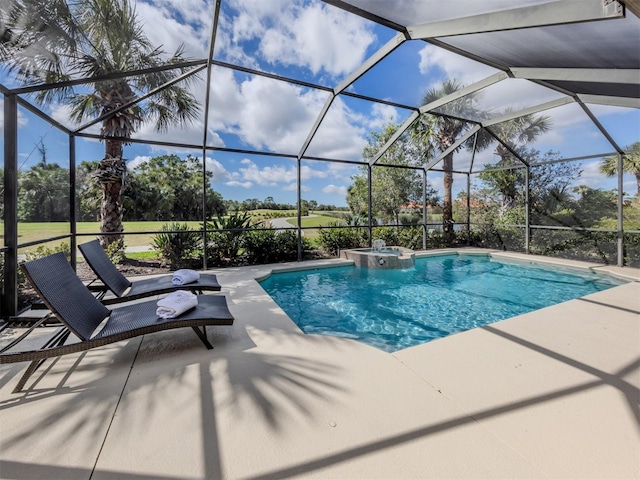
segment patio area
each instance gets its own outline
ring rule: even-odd
[[[215,270],[236,320],[234,326],[209,328],[208,336],[216,348],[207,352],[190,329],[162,332],[46,362],[30,380],[24,393],[11,394],[26,364],[3,365],[0,370],[0,477],[4,479],[117,479],[422,478],[640,478],[640,415],[638,408],[640,381],[640,270],[606,266],[494,251],[496,256],[608,270],[636,281],[599,293],[390,354],[344,338],[303,334],[255,281],[274,269],[321,267],[350,262],[331,260]]]

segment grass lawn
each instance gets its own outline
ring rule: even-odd
[[[329,225],[331,223],[344,223],[344,221],[338,218],[318,215],[319,216],[307,217],[302,217],[302,227],[305,228],[325,226]],[[304,235],[314,244],[314,240],[319,236],[319,232],[317,229],[313,228],[314,229],[304,230]],[[293,218],[286,221],[293,226],[297,226],[298,224],[297,218]]]
[[[18,225],[18,242],[22,244],[31,242],[46,238],[70,234],[70,224],[63,222],[20,222]],[[161,230],[162,226],[169,222],[161,221],[137,221],[133,222],[124,222],[124,232],[130,233]],[[99,232],[99,222],[77,222],[77,234],[92,234],[78,237],[78,244],[91,240],[97,236]],[[127,235],[125,238],[125,244],[129,247],[150,245],[152,239],[155,234],[145,234]],[[197,221],[191,222],[185,222],[192,228],[199,229],[202,223]],[[46,243],[49,248],[66,240],[57,240],[57,241]],[[4,238],[1,234],[2,240],[1,246],[4,246]],[[21,253],[25,249],[19,249]],[[1,230],[4,225],[0,225]]]
[[[19,222],[18,227],[18,242],[22,244],[60,235],[68,235],[70,231],[70,224],[63,222]],[[149,233],[134,234],[136,232],[159,231],[164,224],[171,223],[164,221],[130,221],[124,223],[124,231],[129,234],[125,237],[125,243],[127,247],[146,246],[150,245],[155,234]],[[322,215],[302,217],[302,228],[312,228],[312,230],[305,230],[305,236],[310,239],[317,237],[319,232],[315,228],[337,222],[344,223],[340,218]],[[99,234],[99,222],[78,222],[77,227],[77,233],[83,235],[78,238],[78,243],[89,241]],[[290,213],[291,218],[286,221],[294,227],[298,225],[295,211],[284,211],[278,210],[277,213]],[[268,216],[273,210],[264,210],[253,210],[251,214]],[[441,214],[429,214],[429,223],[441,221]],[[202,223],[198,221],[185,222],[193,229],[199,229]],[[4,246],[3,223],[0,221],[0,246]],[[52,247],[66,240],[57,240],[46,244],[48,247]],[[20,248],[20,253],[37,247]]]
[[[344,223],[344,221],[334,217],[332,217],[317,215],[319,216],[307,217],[302,217],[302,228],[326,226],[332,223]],[[293,218],[286,221],[293,226],[297,226],[298,224],[297,218]]]

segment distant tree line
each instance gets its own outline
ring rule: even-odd
[[[297,204],[283,203],[276,203],[272,197],[268,196],[262,201],[256,198],[246,199],[242,201],[232,200],[224,200],[223,202],[227,211],[248,211],[264,209],[271,210],[297,210]],[[310,200],[302,199],[301,204],[303,211],[334,211],[347,210],[347,207],[341,207],[331,204],[320,204],[315,200]]]
[[[190,156],[182,159],[176,155],[162,155],[150,159],[133,168],[128,169],[122,193],[123,221],[198,221],[203,219],[203,176],[201,160]],[[69,169],[46,159],[46,151],[41,149],[42,159],[28,170],[18,173],[18,220],[25,222],[56,222],[69,220]],[[94,161],[84,161],[77,167],[76,174],[77,220],[87,222],[99,221],[102,198],[102,188],[93,178],[100,162]],[[296,210],[297,204],[278,203],[270,196],[261,201],[255,198],[242,201],[224,199],[211,186],[212,172],[207,171],[206,192],[206,218],[208,219],[234,211],[246,211],[262,209],[277,210]],[[345,207],[321,204],[314,200],[301,200],[303,211],[345,210]],[[4,209],[4,205],[0,205],[0,214]]]
[[[125,221],[178,221],[202,220],[204,207],[209,217],[226,214],[226,208],[221,195],[212,189],[210,182],[206,181],[206,208],[202,202],[203,182],[202,166],[199,160],[192,157],[181,159],[174,154],[155,157],[128,171],[122,192],[123,216]],[[69,170],[56,163],[50,163],[44,159],[18,176],[18,220],[26,222],[45,222],[68,221],[70,200],[69,181]],[[99,221],[103,189],[92,179],[100,162],[81,162],[76,171],[77,221]],[[207,180],[212,179],[212,173],[207,171]]]

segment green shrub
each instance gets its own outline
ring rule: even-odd
[[[319,228],[319,237],[322,248],[330,255],[337,256],[340,249],[358,248],[365,247],[368,243],[366,236],[366,229],[360,228]],[[336,223],[329,226],[336,226],[340,224]]]
[[[113,242],[106,248],[105,252],[111,261],[115,264],[121,263],[125,257],[125,244],[123,238],[118,241]]]
[[[33,251],[25,251],[25,260],[30,261],[44,257],[59,252],[63,252],[69,262],[71,257],[71,252],[69,244],[65,242],[63,242],[58,245],[53,247],[49,247],[45,245],[40,245]]]
[[[208,230],[218,230],[208,233],[207,238],[207,263],[213,265],[220,265],[236,261],[240,253],[242,246],[244,237],[250,229],[255,228],[256,225],[252,223],[252,218],[249,212],[241,212],[237,211],[232,213],[227,217],[223,217],[219,216],[206,225]]]
[[[152,240],[152,246],[154,250],[158,251],[161,256],[163,264],[168,264],[171,269],[178,269],[192,266],[194,260],[200,255],[202,246],[202,236],[200,232],[196,230],[192,230],[187,223],[162,224],[162,233],[155,235]]]
[[[416,225],[422,222],[422,214],[417,212],[408,212],[406,213],[401,213],[399,216],[399,221],[401,225]]]
[[[398,232],[398,246],[400,246],[414,250],[421,250],[423,247],[423,226],[413,226],[406,228],[400,228]]]
[[[453,241],[449,241],[443,230],[433,230],[428,232],[427,243],[427,249],[460,247],[467,246],[467,239],[468,237],[467,232],[454,232]]]
[[[279,232],[274,229],[266,229],[264,230],[255,230],[247,232],[243,240],[244,253],[247,257],[247,261],[251,264],[257,264],[272,263],[297,260],[298,250],[298,237],[296,232],[288,230]],[[302,237],[302,244],[303,252],[310,250],[310,243],[306,238]]]
[[[399,241],[398,228],[387,226],[380,227],[374,227],[372,231],[373,239],[374,240],[380,239],[384,241],[387,246],[400,246]]]
[[[0,292],[4,292],[4,272],[5,256],[4,252],[0,254]],[[26,283],[26,279],[22,270],[23,269],[18,268],[18,285],[20,289]]]
[[[524,229],[517,227],[509,227],[497,226],[493,224],[484,224],[474,226],[471,232],[471,246],[483,248],[489,248],[513,251],[524,251],[525,240],[524,237]],[[466,231],[464,235],[466,238]]]
[[[398,246],[415,250],[422,249],[423,243],[423,226],[415,225],[413,226],[387,226],[373,227],[372,232],[373,240],[382,239],[387,246]],[[366,229],[362,229],[361,236],[361,246],[368,246],[368,239],[366,233]],[[343,249],[348,247],[339,247]]]
[[[617,263],[617,233],[611,232],[596,232],[572,230],[552,230],[532,229],[530,248],[531,253],[549,256],[603,263]]]

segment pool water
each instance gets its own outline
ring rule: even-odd
[[[354,339],[386,351],[391,352],[576,298],[619,285],[625,282],[593,273],[589,273],[505,263],[483,256],[448,255],[416,259],[415,268],[406,270],[384,270],[350,267],[341,267],[283,273],[275,273],[261,283],[262,287],[304,332],[340,336]]]

